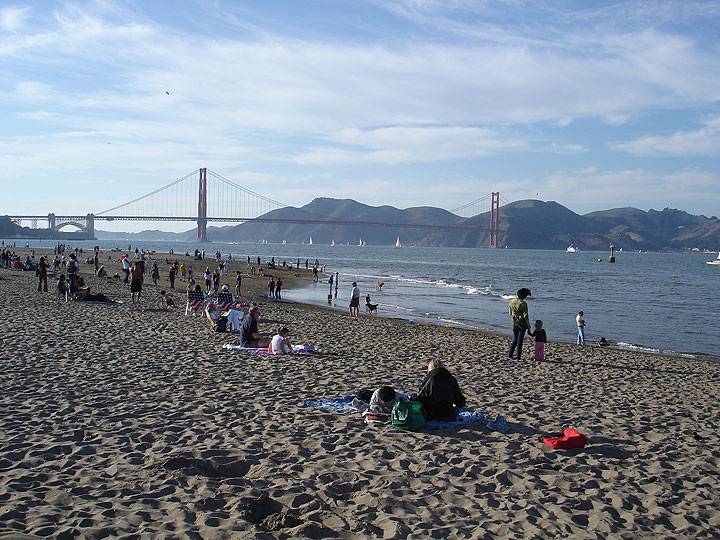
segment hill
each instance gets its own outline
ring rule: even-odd
[[[417,207],[402,209],[389,206],[372,207],[350,199],[318,198],[300,208],[289,207],[276,210],[262,216],[269,219],[290,220],[290,223],[250,222],[224,227],[208,226],[209,240],[225,242],[258,242],[265,240],[271,243],[308,243],[311,236],[314,244],[357,244],[361,239],[371,245],[392,245],[399,236],[403,245],[463,247],[486,247],[489,243],[489,212],[466,219],[436,207]],[[696,216],[680,210],[670,209],[644,211],[636,208],[617,208],[580,215],[554,201],[520,200],[501,207],[496,244],[500,247],[550,249],[564,249],[571,243],[582,249],[606,249],[611,243],[626,249],[661,250],[720,249],[720,220],[716,217]],[[123,240],[196,241],[196,229],[179,233],[156,231],[143,231],[139,233],[111,233],[96,230],[97,238]],[[18,231],[37,234],[38,230],[21,228],[6,219],[6,237],[24,237]],[[292,220],[339,220],[349,224],[298,223]],[[474,230],[442,228],[454,225],[476,228]],[[413,225],[440,225],[437,229],[418,228]],[[393,224],[385,226],[363,225],[359,222]]]

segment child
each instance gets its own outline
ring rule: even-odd
[[[535,341],[534,350],[534,360],[541,361],[545,359],[545,345],[547,341],[546,331],[543,328],[543,320],[536,320],[534,326],[535,328],[534,332],[530,331],[527,333],[531,336],[534,337]]]
[[[392,387],[384,386],[375,391],[372,395],[368,409],[363,414],[365,417],[365,423],[369,424],[376,423],[384,424],[388,422],[395,401],[396,393]]]
[[[285,327],[280,327],[277,333],[272,339],[269,348],[269,352],[274,355],[285,354],[292,354],[293,348],[289,338],[290,331]]]
[[[160,293],[161,297],[161,301],[164,308],[166,309],[170,307],[175,307],[175,304],[172,298],[167,294],[165,290],[162,290]]]

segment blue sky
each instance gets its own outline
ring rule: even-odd
[[[318,196],[349,197],[369,204],[430,205],[452,208],[496,190],[507,200],[534,198],[557,201],[581,213],[609,207],[680,208],[697,214],[720,215],[720,1],[569,2],[452,0],[239,2],[233,1],[0,2],[0,164],[4,196],[0,213],[96,212],[143,194],[204,165],[259,193],[300,206]],[[115,228],[133,229],[133,224],[115,224]]]

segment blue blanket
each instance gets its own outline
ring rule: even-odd
[[[480,412],[467,409],[459,409],[456,420],[430,420],[425,425],[425,430],[457,429],[479,423],[485,425],[492,419],[487,415]],[[360,412],[364,409],[358,407],[353,404],[354,396],[343,396],[335,398],[315,401],[309,400],[304,401],[303,405],[329,412],[334,412],[340,414],[350,414]]]

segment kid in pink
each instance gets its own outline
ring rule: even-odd
[[[543,328],[543,322],[540,320],[535,320],[534,332],[530,331],[527,333],[534,338],[534,359],[537,361],[541,361],[545,359],[545,347],[547,340],[547,336],[545,331]]]

